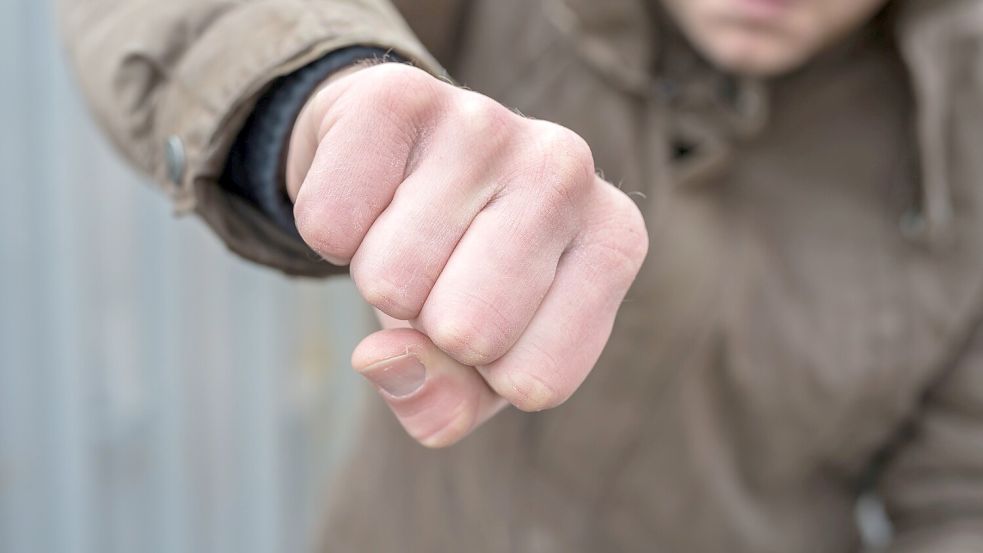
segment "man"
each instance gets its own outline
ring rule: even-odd
[[[857,495],[870,486],[882,495],[895,528],[895,552],[983,551],[983,236],[983,177],[980,43],[983,3],[973,0],[500,0],[396,2],[410,27],[385,0],[120,2],[64,1],[62,23],[80,79],[98,118],[127,157],[160,181],[182,210],[195,210],[241,255],[292,274],[323,276],[346,268],[386,328],[359,345],[352,364],[375,385],[399,424],[377,403],[362,423],[358,447],[338,487],[324,540],[329,551],[852,551],[860,547],[852,515]],[[469,91],[448,83],[442,66]]]

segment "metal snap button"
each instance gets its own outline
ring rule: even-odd
[[[186,156],[183,142],[179,137],[172,135],[167,138],[165,142],[165,159],[167,178],[175,184],[180,185],[182,181],[185,169],[186,161]]]
[[[906,211],[901,217],[899,223],[900,230],[903,236],[908,239],[917,239],[924,236],[927,231],[927,223],[924,215],[920,210],[912,208]]]

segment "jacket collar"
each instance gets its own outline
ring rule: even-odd
[[[726,163],[733,140],[760,130],[767,118],[766,88],[756,80],[727,78],[700,61],[688,46],[659,14],[658,0],[543,0],[550,19],[570,40],[582,58],[621,89],[639,96],[659,96],[671,104],[671,139],[683,143],[697,143],[701,153],[673,165],[678,182],[698,181]],[[975,95],[983,99],[983,64],[979,64],[983,34],[983,0],[896,0],[896,33],[899,49],[910,74],[917,105],[916,121],[921,165],[922,203],[916,233],[935,243],[946,242],[949,228],[954,217],[953,177],[948,156],[953,147],[953,95],[958,92],[956,82],[982,89]]]
[[[556,28],[567,37],[580,56],[597,71],[603,74],[617,86],[635,94],[646,95],[653,87],[652,69],[655,52],[655,21],[646,2],[639,0],[543,0],[544,12]]]
[[[668,21],[657,0],[543,0],[547,15],[585,62],[619,88],[635,96],[655,98],[670,109],[665,112],[672,150],[687,153],[674,156],[672,166],[673,179],[679,183],[699,182],[716,173],[730,157],[733,140],[752,135],[762,127],[768,117],[765,88],[756,80],[735,78],[721,73],[702,60]]]

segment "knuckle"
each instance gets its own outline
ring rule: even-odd
[[[395,114],[413,119],[420,118],[425,114],[433,112],[440,96],[440,81],[422,70],[404,64],[392,63],[385,63],[366,70],[365,80],[362,82],[363,90],[359,92],[362,102],[371,107],[372,112],[381,111],[385,113]]]
[[[415,317],[419,310],[418,301],[414,299],[413,294],[407,285],[382,276],[389,273],[381,271],[368,272],[359,265],[352,268],[352,277],[361,295],[366,302],[390,316],[399,320],[409,320]]]
[[[476,339],[476,334],[472,325],[463,324],[453,319],[445,318],[427,332],[428,336],[437,347],[463,363],[473,365],[472,361]]]
[[[429,86],[430,81],[434,78],[422,70],[408,65],[398,63],[382,63],[366,70],[365,75],[375,81],[380,81],[386,83],[391,88],[400,88],[406,92],[412,92],[420,88]]]
[[[351,260],[358,237],[346,229],[346,225],[339,225],[336,215],[328,207],[310,200],[302,195],[297,201],[294,208],[295,223],[299,233],[308,246],[320,255],[332,261],[346,264]]]
[[[625,194],[618,192],[621,206],[619,213],[619,220],[621,224],[616,234],[624,256],[633,272],[637,272],[647,256],[649,243],[647,227],[641,211],[635,203]]]
[[[569,184],[582,186],[591,183],[595,175],[595,166],[592,152],[586,141],[575,132],[565,127],[547,122],[542,133],[540,148],[544,150],[548,159],[552,160],[559,173]]]
[[[505,389],[498,392],[518,409],[525,412],[536,412],[554,408],[565,402],[571,394],[562,392],[539,376],[527,371],[511,371],[506,374]]]
[[[462,91],[461,95],[454,102],[454,112],[456,120],[467,129],[470,136],[477,138],[486,144],[500,145],[505,142],[512,133],[515,123],[513,114],[502,105],[488,97],[478,93],[469,91]]]
[[[477,313],[474,317],[457,315],[443,318],[432,329],[428,329],[428,335],[437,347],[463,364],[470,366],[481,366],[489,364],[500,357],[507,349],[505,334],[500,323],[494,322],[495,316],[483,316]]]
[[[615,200],[615,206],[597,230],[591,248],[591,257],[612,276],[620,276],[630,283],[638,273],[647,256],[649,244],[648,234],[643,216],[632,200],[618,190],[611,190],[620,197]]]
[[[595,178],[593,156],[587,142],[574,132],[559,125],[548,123],[541,126],[541,130],[538,134],[536,150],[537,154],[538,174],[534,175],[534,184],[542,188],[542,200],[553,206],[572,207],[579,204],[589,190]]]
[[[557,407],[565,402],[573,395],[582,379],[578,377],[579,370],[577,361],[561,363],[557,353],[529,340],[510,351],[509,358],[488,367],[478,368],[481,374],[497,394],[518,409],[525,412],[537,412]]]

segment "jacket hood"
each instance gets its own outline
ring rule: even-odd
[[[947,242],[956,212],[953,196],[957,187],[976,185],[972,182],[960,183],[950,166],[949,155],[960,135],[955,129],[957,97],[983,99],[983,0],[895,0],[891,8],[896,43],[909,73],[917,109],[914,119],[920,156],[922,200],[919,213],[914,213],[907,231],[936,245]],[[543,0],[548,15],[586,62],[620,88],[641,96],[657,95],[691,98],[722,82],[722,76],[703,64],[687,59],[666,59],[662,54],[677,32],[658,23],[656,0]],[[731,104],[711,106],[719,117],[682,116],[673,126],[673,132],[682,134],[685,141],[699,140],[709,153],[693,167],[684,167],[679,176],[684,180],[699,176],[703,171],[719,165],[726,156],[728,137],[754,132],[767,118],[766,88],[753,79],[729,79],[737,84]],[[660,71],[653,71],[662,62],[673,65]],[[673,76],[695,77],[678,79]]]

